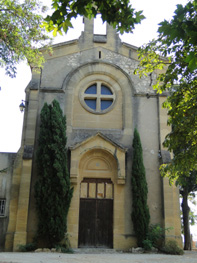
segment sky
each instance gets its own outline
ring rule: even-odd
[[[24,113],[20,113],[19,106],[21,100],[25,100],[25,89],[31,79],[31,71],[24,61],[18,66],[16,78],[12,79],[5,75],[3,69],[0,69],[0,152],[17,152],[21,143],[21,137]],[[143,10],[143,13],[146,18],[138,25],[136,25],[133,34],[125,34],[121,36],[122,41],[138,47],[148,42],[157,36],[158,24],[165,19],[169,21],[172,17],[177,4],[183,4],[187,3],[187,0],[167,0],[163,1],[155,0],[132,0],[131,3],[136,10]],[[82,19],[79,18],[77,21],[73,21],[74,29],[70,29],[68,33],[62,37],[56,37],[53,44],[78,38],[83,30]],[[197,227],[192,227],[192,233],[196,235],[195,239],[197,240]],[[43,4],[50,6],[51,0],[43,0]]]

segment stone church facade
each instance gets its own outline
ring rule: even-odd
[[[160,178],[159,167],[162,162],[166,162],[169,157],[162,145],[165,136],[169,131],[166,112],[161,106],[166,97],[157,95],[150,85],[151,81],[149,77],[141,79],[132,73],[138,64],[136,47],[121,42],[115,30],[107,25],[107,35],[93,35],[93,20],[84,20],[85,28],[79,39],[54,45],[52,55],[46,55],[46,62],[42,70],[32,71],[32,79],[26,89],[26,105],[21,148],[17,154],[9,154],[1,153],[0,168],[10,167],[0,174],[0,201],[4,207],[0,216],[1,238],[1,247],[8,251],[16,251],[19,244],[24,244],[32,242],[36,229],[37,220],[35,211],[34,190],[34,185],[36,178],[35,154],[39,132],[40,112],[45,102],[50,103],[55,99],[58,101],[67,119],[67,144],[69,151],[70,178],[74,191],[68,216],[68,234],[72,248],[83,247],[105,247],[125,250],[137,245],[131,218],[132,203],[131,188],[132,144],[134,128],[138,129],[141,137],[148,189],[148,203],[152,224],[161,224],[164,228],[172,227],[170,232],[166,233],[166,238],[175,238],[181,245],[179,198],[178,190],[174,187],[170,187],[167,179]]]

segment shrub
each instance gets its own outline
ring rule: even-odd
[[[149,226],[149,230],[147,235],[147,239],[151,241],[152,245],[153,246],[157,248],[161,247],[164,240],[165,229],[164,229],[158,224],[153,225],[153,224]]]
[[[167,254],[178,255],[183,255],[184,253],[183,249],[180,248],[175,240],[168,240],[162,250],[164,252]]]
[[[165,236],[165,231],[170,231],[168,230],[172,228],[165,228],[167,229],[162,228],[159,224],[151,224],[148,229],[148,231],[147,236],[145,240],[143,240],[142,244],[144,249],[147,250],[147,251],[152,249],[152,247],[154,247],[158,249],[161,249],[163,245]]]
[[[37,248],[35,244],[33,243],[29,243],[25,245],[19,245],[18,248],[19,246],[19,251],[22,252],[28,252],[33,251]]]
[[[150,251],[151,250],[153,246],[152,242],[148,239],[147,239],[142,242],[143,246],[143,247],[146,251]]]

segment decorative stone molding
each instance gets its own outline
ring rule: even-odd
[[[97,133],[96,135],[91,137],[80,143],[70,148],[71,152],[71,171],[70,176],[72,184],[76,184],[82,179],[79,177],[88,176],[88,172],[86,176],[83,171],[88,171],[86,168],[87,164],[91,164],[91,168],[94,172],[94,176],[99,177],[101,173],[104,178],[108,172],[108,177],[111,171],[112,176],[114,176],[114,170],[116,170],[115,178],[111,179],[118,184],[125,184],[125,157],[126,149],[115,143],[110,140],[101,133]],[[101,163],[105,163],[108,168],[105,174],[105,169],[96,167],[100,165],[95,161],[95,167],[93,167],[94,157],[96,161],[97,160],[101,160]]]

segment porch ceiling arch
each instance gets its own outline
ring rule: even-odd
[[[79,161],[79,174],[80,180],[81,182],[84,177],[105,178],[106,178],[110,177],[114,184],[118,176],[118,165],[117,161],[111,153],[110,153],[105,149],[95,147],[85,152],[84,153]]]
[[[86,169],[88,164],[91,166],[89,170],[91,174],[91,168],[96,176],[106,177],[104,176],[111,173],[113,176],[115,173],[115,178],[112,178],[114,183],[121,184],[125,184],[125,158],[126,150],[114,143],[109,140],[102,134],[99,133],[93,136],[82,142],[73,147],[70,147],[71,153],[71,172],[70,177],[72,183],[80,183],[80,182],[84,176],[84,173],[89,169]],[[100,165],[101,170],[96,165]]]

